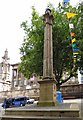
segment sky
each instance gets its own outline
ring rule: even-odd
[[[23,41],[24,36],[24,32],[22,28],[20,26],[22,22],[28,20],[31,15],[31,7],[34,6],[39,14],[42,15],[45,13],[45,8],[46,10],[47,5],[49,2],[52,3],[55,8],[57,7],[59,2],[63,3],[63,0],[0,0],[0,63],[2,60],[2,56],[4,55],[4,51],[5,51],[7,47],[9,57],[10,59],[10,64],[14,64],[20,62],[20,52],[19,48],[20,48]],[[71,5],[75,5],[81,1],[83,0],[70,0]]]

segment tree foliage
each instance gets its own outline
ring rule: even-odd
[[[69,5],[71,4],[67,3],[68,4],[64,5],[59,4],[58,8],[56,10],[51,4],[49,5],[52,11],[53,17],[54,15],[53,26],[53,63],[54,73],[59,86],[63,83],[70,79],[73,75],[74,76],[78,68],[83,69],[83,47],[82,30],[82,26],[81,28],[82,23],[81,18],[82,18],[82,14],[81,9],[82,9],[82,5],[76,8]],[[19,68],[22,73],[23,73],[25,77],[29,78],[30,77],[32,73],[36,73],[37,75],[42,76],[43,66],[43,51],[44,33],[44,22],[43,24],[42,16],[39,15],[34,7],[32,7],[32,15],[31,22],[25,21],[26,22],[22,22],[21,26],[24,30],[25,31],[25,35],[24,40],[20,49],[21,55],[22,53],[21,62]],[[74,32],[76,33],[75,36],[77,42],[77,46],[79,49],[79,54],[77,57],[78,60],[74,68],[73,65],[73,59],[72,46],[70,34],[69,25],[69,21],[65,13],[69,11],[78,14],[78,15],[72,18],[71,21],[74,25]],[[67,78],[63,80],[63,74],[64,72],[68,74],[68,76]]]

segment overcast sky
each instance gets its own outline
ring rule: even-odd
[[[24,35],[24,32],[22,28],[20,28],[20,25],[23,21],[28,20],[29,16],[30,18],[31,12],[31,6],[35,6],[36,9],[39,14],[43,15],[47,6],[47,5],[49,2],[53,4],[55,8],[56,6],[57,8],[58,3],[63,1],[64,0],[0,0],[0,61],[1,63],[1,59],[4,54],[5,49],[7,48],[9,53],[10,61],[10,63],[16,63],[20,61],[20,52],[19,50],[20,46],[22,43]],[[70,1],[72,5],[76,5],[79,1],[83,1],[81,0],[70,0]]]

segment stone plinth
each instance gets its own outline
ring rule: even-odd
[[[49,80],[44,80],[38,81],[40,85],[40,93],[39,97],[40,95],[39,99],[38,106],[55,106],[57,104],[56,99],[56,90],[55,92],[56,89],[56,85],[55,87],[56,82],[57,81],[53,80],[47,79]]]

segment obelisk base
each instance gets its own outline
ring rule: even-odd
[[[45,79],[37,82],[40,84],[40,90],[39,101],[37,105],[40,106],[56,106],[57,103],[56,98],[56,81],[52,79],[51,80],[49,79]]]

